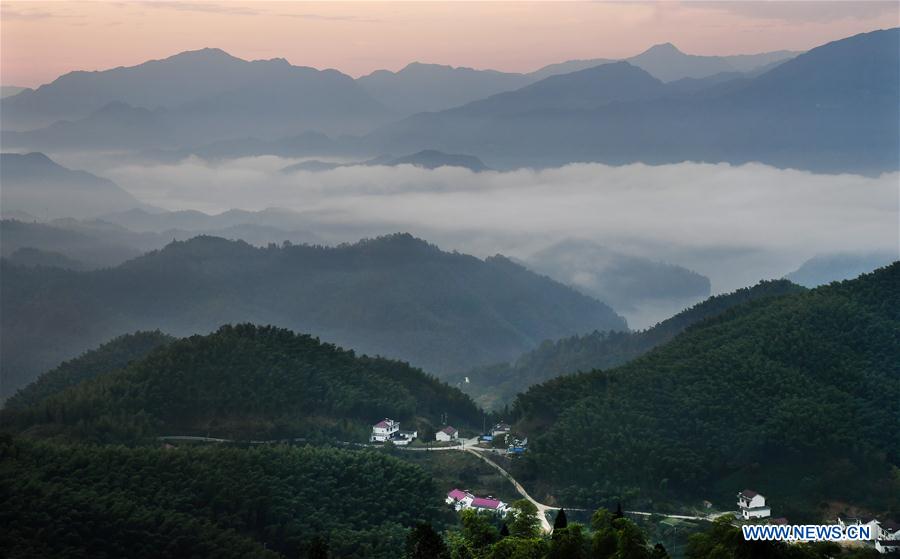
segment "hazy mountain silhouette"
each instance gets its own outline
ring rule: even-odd
[[[784,50],[750,55],[722,56],[705,56],[686,54],[670,43],[662,43],[654,46],[640,54],[627,59],[630,63],[643,69],[664,82],[668,82],[686,78],[700,79],[724,72],[750,72],[769,65],[787,60],[796,56],[798,52]]]
[[[28,223],[10,219],[0,220],[0,235],[2,239],[0,246],[0,253],[5,258],[9,258],[19,250],[36,251],[46,254],[59,254],[66,258],[79,263],[86,268],[95,268],[113,266],[140,255],[142,251],[114,235],[110,235],[107,231],[92,232],[65,227],[61,224]],[[61,266],[67,268],[72,266]]]
[[[0,157],[0,180],[3,186],[0,196],[5,211],[20,211],[45,219],[64,217],[84,218],[144,206],[138,200],[111,181],[83,171],[75,171],[57,164],[42,153],[17,154],[4,152]]]
[[[528,268],[535,270],[609,304],[626,317],[646,305],[655,306],[671,300],[682,307],[710,295],[710,279],[684,267],[625,254],[589,241],[567,240],[553,245],[534,254],[526,260]]]
[[[761,68],[785,61],[799,54],[799,52],[785,50],[756,54],[724,56],[703,56],[686,54],[670,43],[656,45],[637,55],[623,60],[644,70],[660,80],[666,82],[687,78],[705,78],[722,72],[739,72],[743,73],[757,71]],[[570,73],[617,61],[603,58],[574,60],[549,65],[527,75],[536,81],[554,75]]]
[[[818,47],[753,78],[728,81],[690,95],[670,85],[668,95],[658,96],[659,83],[647,81],[630,94],[638,100],[622,99],[630,93],[624,90],[615,102],[589,109],[564,108],[566,104],[588,106],[597,95],[596,90],[582,88],[577,73],[554,77],[505,95],[507,103],[497,104],[494,110],[466,113],[467,107],[436,113],[423,113],[379,129],[365,139],[373,151],[407,151],[425,142],[442,151],[475,153],[492,167],[552,166],[574,161],[595,161],[618,164],[640,161],[655,164],[688,160],[742,162],[757,161],[781,167],[793,167],[828,172],[846,171],[873,174],[898,169],[898,68],[900,64],[900,28],[862,34]],[[552,85],[556,94],[541,107],[530,93]],[[622,63],[582,71],[599,73],[609,66],[626,67]],[[522,99],[520,113],[509,109]],[[553,107],[554,99],[564,99],[561,107]]]
[[[282,59],[247,61],[232,56],[219,49],[204,49],[181,53],[165,59],[146,62],[136,66],[96,72],[71,72],[44,86],[3,100],[4,128],[18,130],[45,127],[59,120],[75,120],[84,118],[112,103],[120,103],[140,109],[154,110],[167,118],[167,124],[176,130],[182,142],[209,141],[238,134],[275,137],[314,128],[337,132],[361,132],[389,119],[389,111],[368,95],[352,78],[337,71],[294,66]]]
[[[893,252],[838,253],[818,255],[806,261],[796,270],[785,276],[789,280],[807,287],[815,287],[837,281],[851,279],[865,273],[869,273],[878,268],[889,264],[900,259],[900,254]]]
[[[21,149],[53,150],[78,149],[142,149],[171,144],[176,142],[176,133],[164,111],[138,108],[116,101],[108,104],[87,116],[73,121],[58,121],[47,127],[21,132],[3,132],[6,145]]]
[[[200,235],[209,235],[231,240],[241,240],[256,246],[311,243],[322,243],[321,237],[303,228],[304,222],[301,215],[283,210],[271,209],[255,212],[232,210],[214,215],[195,211],[149,212],[140,208],[104,215],[94,220],[56,219],[43,223],[4,218],[0,223],[1,249],[2,256],[13,259],[13,255],[17,250],[37,251],[43,255],[58,254],[77,263],[81,266],[58,266],[73,269],[93,269],[118,265],[143,253],[160,249],[174,240],[184,241]],[[27,256],[30,263],[41,259],[35,254],[26,252],[19,260]],[[53,261],[48,255],[46,261]]]
[[[401,358],[438,375],[512,358],[542,341],[593,330],[626,329],[625,321],[604,304],[498,256],[484,260],[458,253],[447,253],[407,234],[400,234],[333,248],[306,245],[262,248],[209,236],[175,243],[114,268],[84,272],[3,265],[2,317],[3,390],[8,393],[44,370],[122,333],[142,329],[159,329],[177,336],[212,330],[222,324],[244,321],[290,327],[362,352]]]
[[[382,156],[365,161],[349,163],[339,163],[315,160],[304,161],[285,167],[281,172],[290,173],[301,171],[310,171],[315,172],[331,170],[339,167],[380,165],[385,166],[411,165],[431,169],[443,167],[462,167],[477,172],[490,170],[479,158],[469,155],[444,153],[436,150],[423,150],[416,153],[400,157]]]
[[[397,113],[406,115],[420,112],[440,110],[457,106],[501,92],[516,89],[533,81],[530,76],[516,73],[509,73],[492,70],[477,70],[471,68],[413,62],[397,72],[379,70],[356,80],[372,97]]]
[[[0,98],[10,97],[17,94],[27,90],[30,92],[31,88],[16,86],[0,86]]]
[[[447,111],[448,115],[470,117],[483,115],[491,117],[545,110],[568,110],[591,109],[617,101],[626,101],[648,99],[664,95],[667,91],[663,83],[646,72],[625,62],[617,62],[561,75],[553,76],[517,90],[503,93]]]

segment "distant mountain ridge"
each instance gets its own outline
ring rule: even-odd
[[[131,66],[98,71],[74,71],[36,89],[19,91],[3,99],[5,141],[11,147],[36,150],[84,148],[97,149],[121,148],[136,149],[197,146],[251,135],[261,140],[271,140],[311,130],[333,134],[362,134],[395,118],[426,111],[444,110],[532,84],[547,77],[613,62],[608,60],[575,61],[552,65],[527,74],[465,68],[415,62],[396,72],[380,70],[355,80],[335,70],[320,70],[290,64],[283,59],[245,61],[216,48],[205,48]],[[781,52],[741,57],[694,57],[674,50],[663,63],[647,66],[653,74],[659,66],[682,77],[705,77],[709,72],[692,68],[703,61],[715,60],[718,71],[742,71],[764,61],[786,59],[791,53]],[[656,60],[651,50],[628,59],[640,67],[645,59]],[[744,60],[743,65],[726,61],[734,58]]]
[[[159,329],[178,337],[211,330],[222,324],[245,321],[289,327],[371,355],[382,355],[403,359],[439,375],[513,357],[545,340],[597,329],[626,329],[626,322],[606,305],[498,256],[484,260],[457,253],[447,253],[409,235],[399,234],[332,248],[306,245],[257,248],[245,243],[204,236],[177,242],[111,269],[82,272],[43,268],[23,268],[2,261],[2,339],[4,391],[10,391],[32,379],[36,374],[124,332]],[[73,331],[64,326],[76,315],[81,326]]]
[[[380,128],[363,139],[372,151],[408,151],[425,141],[441,151],[474,153],[494,168],[547,167],[573,162],[595,161],[615,165],[637,162],[656,164],[692,161],[743,163],[755,161],[779,167],[799,168],[821,172],[850,172],[874,175],[899,169],[900,138],[895,124],[900,118],[898,103],[900,28],[869,32],[817,47],[757,76],[725,82],[687,95],[683,88],[668,84],[669,94],[657,95],[658,81],[635,82],[634,87],[615,91],[615,79],[603,87],[617,93],[595,103],[596,89],[586,90],[580,85],[583,72],[601,75],[608,66],[626,67],[624,62],[553,77],[516,91],[502,94],[504,102],[492,110],[478,111],[479,102],[439,113],[423,113]],[[531,92],[552,82],[556,94],[537,97]],[[643,71],[632,67],[628,72],[636,76]],[[518,103],[523,107],[520,111],[508,111]]]
[[[42,153],[35,152],[26,154],[8,153],[0,154],[0,176],[3,186],[0,196],[4,212],[18,211],[48,219],[63,217],[85,218],[107,213],[137,208],[147,207],[111,181],[83,171],[71,170],[56,163]]]
[[[501,92],[519,88],[533,81],[530,77],[522,74],[413,62],[396,72],[385,70],[378,70],[355,80],[374,98],[399,114],[405,114],[441,110],[460,105]]]
[[[505,72],[414,62],[396,72],[379,70],[356,79],[373,97],[399,114],[437,111],[456,107],[500,93],[521,88],[552,76],[566,74],[620,61],[612,59],[598,59],[572,60],[548,65],[532,72],[522,73]],[[655,45],[648,50],[624,60],[644,70],[664,82],[685,78],[701,79],[722,72],[741,73],[755,71],[763,67],[790,59],[800,53],[791,51],[778,51],[758,54],[729,56],[701,56],[684,54],[672,44]]]
[[[294,66],[281,59],[246,61],[230,55],[219,49],[208,49],[180,53],[165,59],[149,61],[139,65],[95,72],[72,72],[32,91],[26,91],[2,100],[5,129],[10,130],[43,129],[59,121],[82,121],[92,115],[91,125],[100,126],[97,113],[110,105],[130,107],[133,114],[139,114],[141,110],[152,111],[155,126],[172,131],[172,136],[165,138],[166,142],[201,143],[248,133],[261,137],[278,137],[308,129],[317,129],[328,132],[361,132],[390,118],[390,112],[366,93],[352,78],[336,71]],[[24,141],[30,137],[12,135],[9,141]]]
[[[449,154],[434,150],[423,150],[416,153],[399,157],[387,155],[360,162],[344,163],[335,163],[316,160],[304,161],[286,167],[280,170],[284,173],[292,173],[298,171],[326,171],[341,167],[364,166],[389,166],[410,165],[430,169],[436,169],[442,167],[459,167],[468,169],[474,172],[486,171],[490,169],[477,157],[463,154]]]

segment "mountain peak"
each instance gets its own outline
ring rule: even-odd
[[[669,42],[654,45],[641,54],[685,54],[673,44]]]
[[[199,49],[184,51],[168,57],[162,60],[167,62],[182,61],[195,61],[200,62],[223,61],[240,61],[240,59],[219,48],[209,47]]]

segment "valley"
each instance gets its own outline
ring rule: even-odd
[[[278,2],[56,2],[3,0],[0,65],[0,556],[12,558],[557,559],[872,559],[900,554],[900,5],[888,2]]]

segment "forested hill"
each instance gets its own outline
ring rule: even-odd
[[[170,343],[176,339],[158,331],[140,332],[120,336],[76,358],[64,362],[57,367],[43,374],[36,380],[19,391],[4,403],[5,409],[20,409],[32,405],[69,387],[74,386],[85,380],[123,368],[131,362],[142,358],[157,348]]]
[[[234,439],[266,439],[303,437],[315,440],[323,437],[365,441],[372,424],[387,416],[402,421],[409,427],[435,427],[444,412],[457,426],[480,424],[481,414],[469,398],[459,391],[401,362],[359,356],[308,336],[272,327],[224,326],[214,333],[175,341],[118,371],[102,374],[44,398],[33,406],[3,411],[3,422],[8,428],[35,436],[109,443],[139,443],[160,435],[203,435]]]
[[[802,291],[802,288],[786,280],[762,281],[751,288],[743,288],[731,293],[711,297],[646,330],[634,332],[614,331],[595,331],[590,334],[573,336],[556,341],[547,340],[536,349],[526,353],[513,362],[477,368],[465,374],[470,381],[461,386],[483,407],[496,409],[512,401],[518,393],[525,391],[529,386],[543,382],[561,374],[611,368],[627,362],[670,340],[689,327],[711,317],[717,316],[732,307],[750,301],[764,299]]]
[[[141,559],[196,557],[247,558],[294,558],[330,556],[363,559],[393,559],[402,555],[406,529],[420,521],[439,521],[440,491],[422,469],[381,453],[311,448],[160,448],[82,445],[69,447],[0,436],[0,553],[4,557],[127,557]]]
[[[562,377],[532,388],[514,403],[520,427],[532,436],[528,472],[554,489],[570,503],[594,504],[625,497],[633,503],[670,498],[708,499],[731,507],[735,492],[747,486],[764,493],[776,511],[793,519],[821,515],[827,502],[842,501],[876,510],[900,510],[900,439],[896,435],[900,419],[900,262],[859,278],[781,297],[742,304],[677,336],[673,341],[615,370]]]
[[[159,329],[178,337],[208,332],[225,323],[248,322],[270,324],[310,333],[359,352],[402,359],[438,375],[466,370],[472,367],[512,359],[543,341],[590,331],[626,328],[625,321],[604,304],[498,256],[482,260],[458,253],[449,253],[404,233],[332,248],[306,245],[257,248],[242,242],[206,236],[172,244],[114,268],[87,272],[15,266],[5,261],[2,265],[4,284],[0,299],[4,313],[0,316],[3,388],[7,396],[42,372],[124,332]]]

